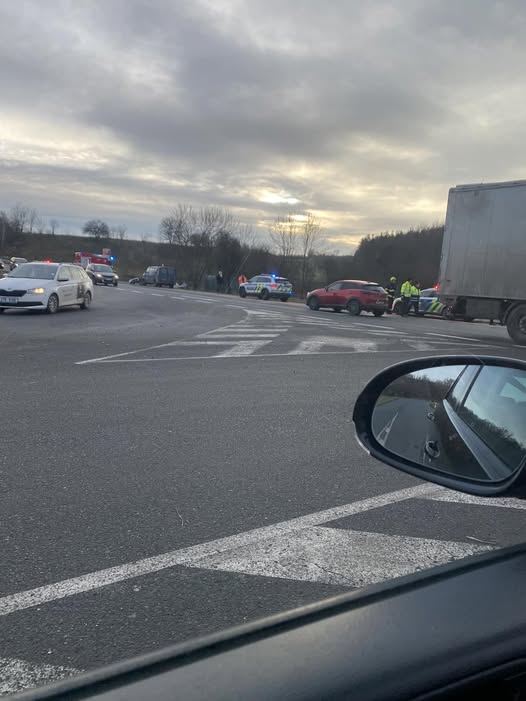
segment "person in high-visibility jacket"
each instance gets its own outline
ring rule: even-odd
[[[248,280],[246,276],[242,273],[238,276],[238,284],[240,285],[245,283],[249,281]]]
[[[389,280],[389,282],[385,285],[385,289],[387,293],[388,297],[388,307],[387,312],[388,314],[392,313],[392,307],[396,294],[396,290],[397,282],[396,277],[392,276]]]
[[[407,316],[409,312],[411,302],[411,298],[413,282],[413,278],[409,278],[401,285],[401,294],[402,298],[401,307],[401,316]]]
[[[415,281],[411,286],[411,294],[410,298],[409,311],[413,308],[414,312],[417,317],[419,313],[420,291],[420,283]]]

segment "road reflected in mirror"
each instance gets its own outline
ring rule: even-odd
[[[430,368],[410,373],[397,379],[387,386],[377,400],[372,417],[372,429],[374,437],[385,449],[397,456],[417,464],[453,476],[484,482],[498,482],[508,478],[521,467],[526,457],[526,375],[524,371],[506,367],[471,365],[451,365]]]

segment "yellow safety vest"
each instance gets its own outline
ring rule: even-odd
[[[402,284],[401,288],[401,292],[402,296],[406,297],[410,297],[412,292],[412,287],[411,282],[407,281]]]
[[[412,285],[410,291],[411,296],[415,297],[419,297],[420,295],[420,289],[416,286]]]

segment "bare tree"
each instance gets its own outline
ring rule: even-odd
[[[53,218],[49,220],[50,233],[54,236],[59,227],[59,222],[57,219]]]
[[[110,232],[110,236],[113,238],[118,239],[122,241],[126,238],[127,228],[125,225],[119,225],[111,227]]]
[[[298,221],[295,215],[289,214],[285,217],[278,217],[269,229],[269,235],[276,253],[280,256],[283,262],[288,261],[297,254],[298,246]]]
[[[198,218],[197,214],[192,207],[186,204],[178,204],[172,215],[163,218],[160,224],[159,234],[161,240],[171,244],[186,246],[190,245],[191,236],[195,233]]]
[[[28,231],[29,233],[33,233],[33,228],[34,230],[36,223],[37,225],[38,216],[37,211],[34,209],[30,209],[28,210],[27,219],[27,223]]]
[[[313,257],[316,254],[321,235],[321,227],[320,223],[312,213],[308,213],[306,217],[299,227],[298,237],[299,251],[301,258],[301,294],[305,292],[305,285],[310,269]]]
[[[38,216],[35,220],[34,224],[35,230],[38,234],[44,234],[45,230],[45,221],[42,217]]]
[[[18,234],[23,233],[26,228],[29,216],[29,208],[19,203],[18,203],[13,207],[11,209],[9,215],[9,223],[13,230]]]
[[[126,226],[121,224],[116,227],[117,235],[117,236],[121,242],[122,241],[126,239],[127,233],[127,228]]]

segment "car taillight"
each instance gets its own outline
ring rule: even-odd
[[[278,285],[275,283],[271,283],[271,286],[270,284],[271,289],[276,289]]]

